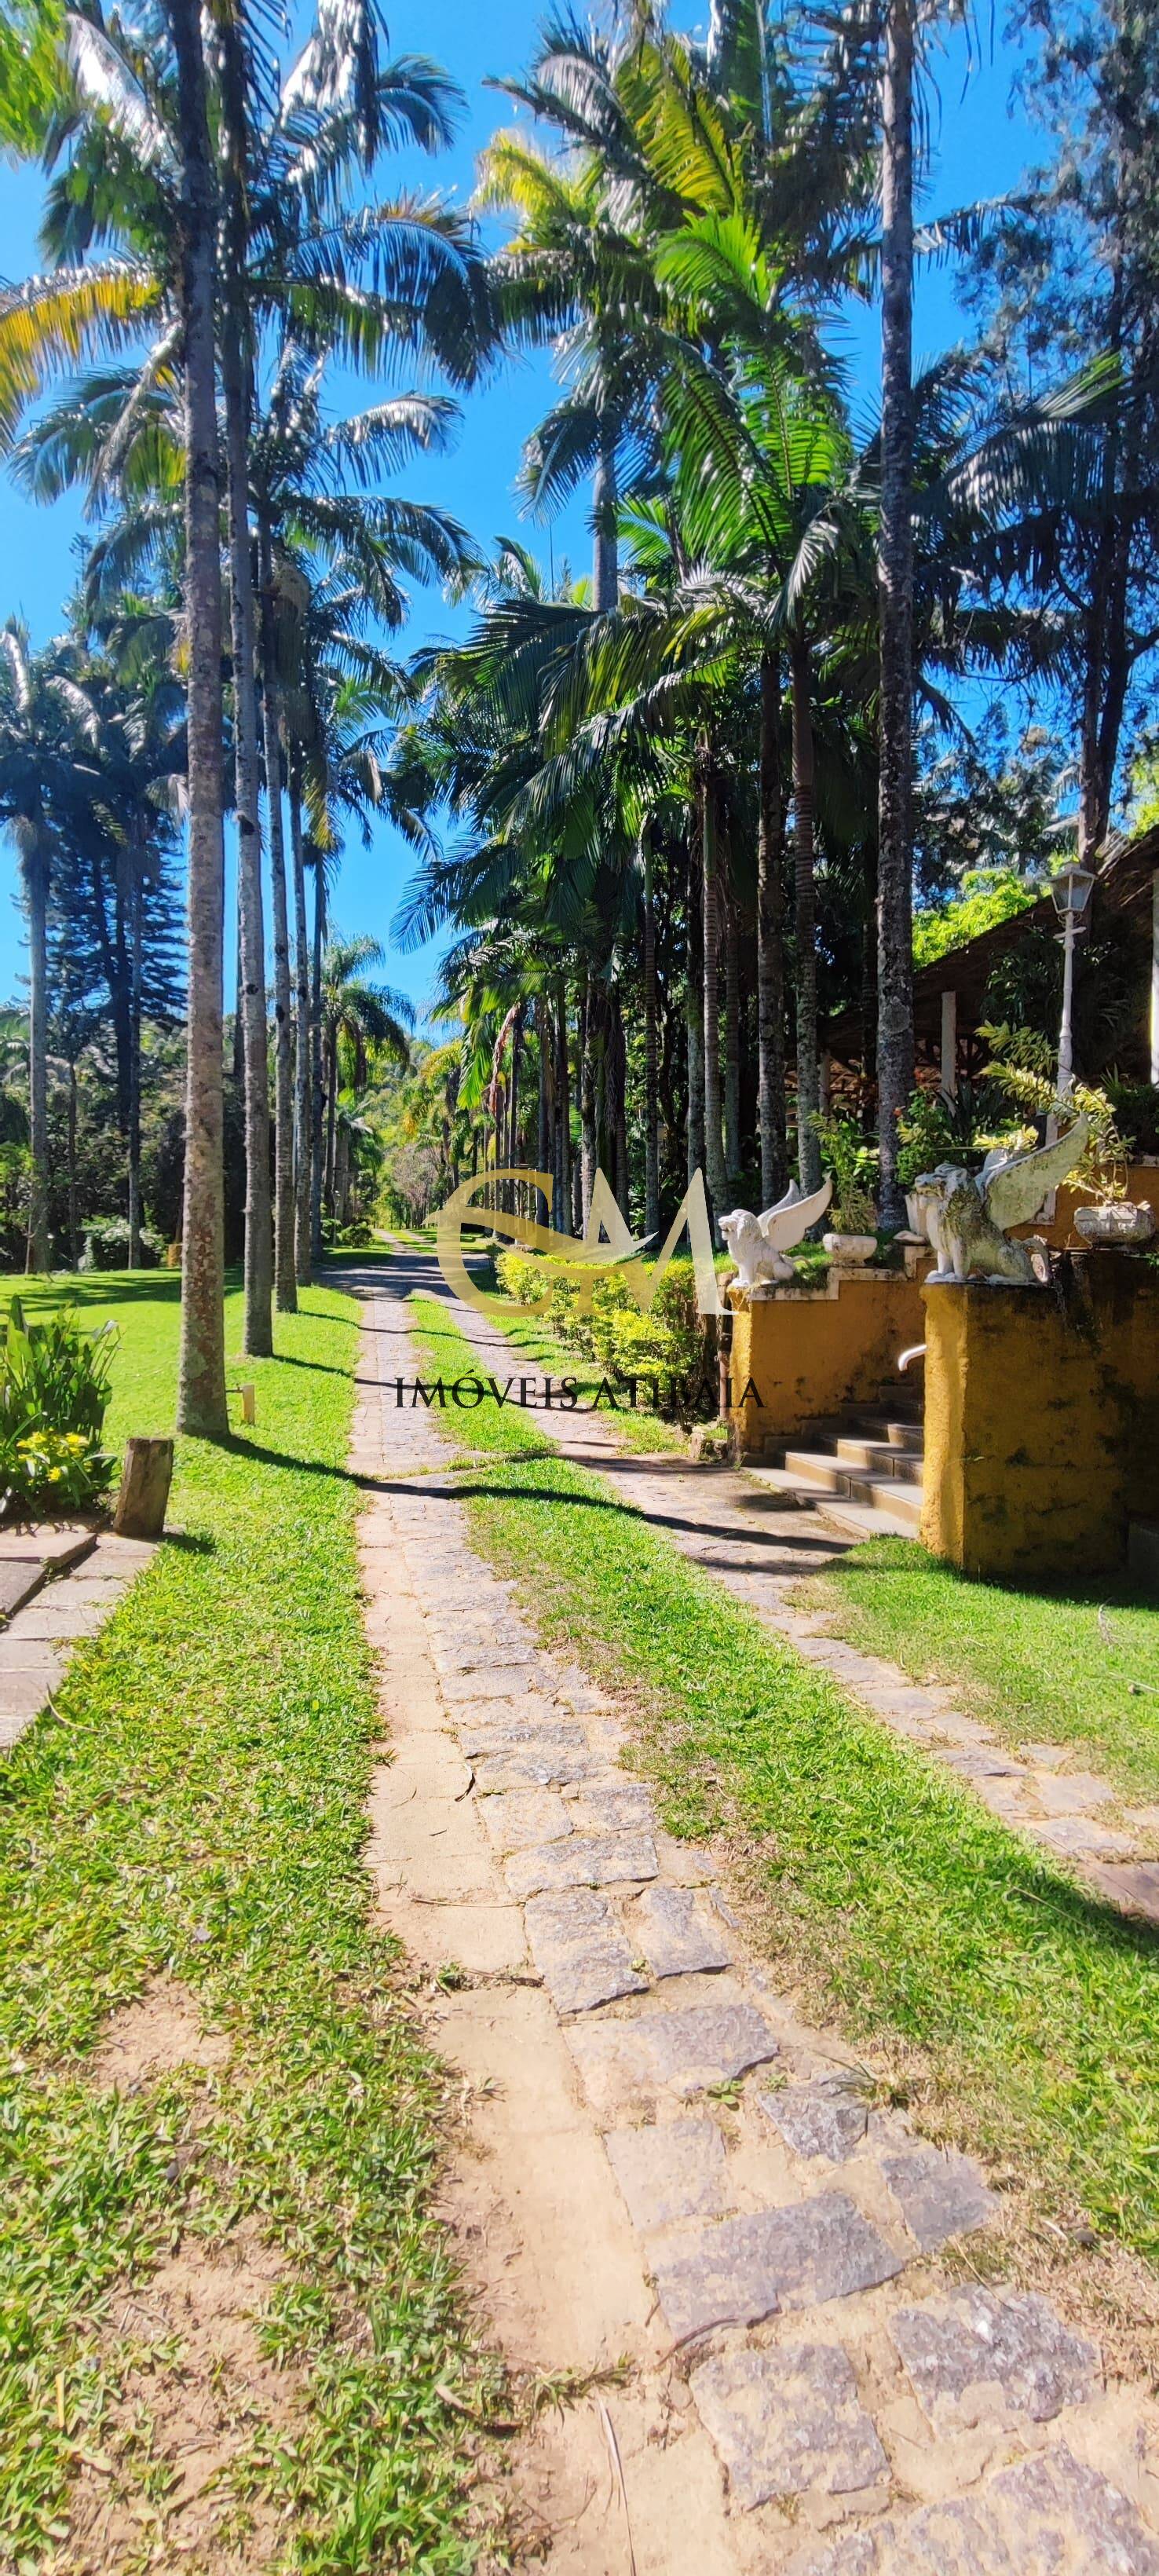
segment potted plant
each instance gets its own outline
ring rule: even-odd
[[[841,1269],[866,1264],[877,1252],[877,1216],[870,1183],[876,1167],[876,1149],[866,1144],[854,1119],[834,1114],[815,1115],[812,1123],[820,1145],[823,1165],[833,1179],[833,1193],[830,1210],[834,1226],[822,1236],[822,1247],[832,1263]]]
[[[1105,1090],[1074,1081],[1063,1096],[1057,1092],[1051,1075],[1033,1053],[1025,1034],[998,1029],[987,1031],[997,1058],[991,1069],[1009,1098],[1033,1117],[1053,1117],[1061,1127],[1078,1112],[1089,1121],[1088,1143],[1070,1186],[1086,1194],[1091,1204],[1075,1209],[1074,1228],[1087,1244],[1129,1246],[1149,1243],[1156,1230],[1155,1212],[1149,1202],[1127,1198],[1128,1147],[1117,1126],[1115,1106]]]

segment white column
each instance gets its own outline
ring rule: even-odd
[[[940,1042],[941,1088],[952,1097],[957,1095],[957,995],[955,990],[944,990],[941,996],[941,1037]]]
[[[1153,1084],[1159,1083],[1159,868],[1153,875],[1151,997],[1150,1032],[1150,1079]]]

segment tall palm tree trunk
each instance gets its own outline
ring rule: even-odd
[[[29,1089],[30,1111],[30,1184],[26,1268],[28,1274],[45,1274],[49,1267],[47,1087],[47,1030],[48,1008],[47,923],[50,867],[46,849],[39,845],[26,853],[24,866],[29,932]]]
[[[310,996],[310,962],[302,836],[301,784],[293,761],[289,781],[290,822],[295,924],[295,1084],[294,1121],[295,1229],[295,1267],[298,1286],[311,1284],[311,1200],[312,1136],[310,1107],[311,1025]]]
[[[554,1222],[557,1231],[568,1232],[572,1221],[571,1200],[571,1094],[567,992],[566,979],[560,979],[556,1016],[557,1072],[556,1087],[556,1105],[558,1142],[557,1181]]]
[[[784,804],[780,751],[781,674],[777,657],[766,652],[761,663],[760,798],[758,845],[757,975],[758,1113],[762,1207],[770,1207],[783,1192],[787,1174],[784,1018]]]
[[[599,430],[599,456],[593,483],[593,528],[594,532],[593,603],[597,615],[611,615],[618,605],[618,574],[616,436],[615,421],[609,413],[601,414]]]
[[[75,1057],[70,1055],[67,1127],[68,1185],[68,1212],[71,1268],[75,1271],[79,1268],[81,1245],[77,1157],[78,1135],[78,1083]]]
[[[333,1219],[335,1212],[335,1155],[338,1078],[338,1032],[336,1024],[327,1034],[325,1054],[326,1110],[324,1200],[326,1213]]]
[[[724,932],[725,978],[724,1138],[725,1160],[729,1194],[734,1201],[740,1186],[742,1161],[741,1126],[740,970],[739,935],[735,902],[730,894],[726,897]]]
[[[690,837],[686,915],[686,1025],[687,1081],[686,1160],[688,1182],[705,1164],[703,940],[700,885],[694,842]]]
[[[537,1167],[542,1173],[549,1170],[552,1153],[552,1037],[550,1013],[545,993],[540,990],[535,999],[535,1017],[538,1048],[537,1133]],[[549,1220],[549,1213],[541,1193],[537,1193],[533,1214],[535,1221],[546,1224]]]
[[[291,979],[283,823],[279,703],[274,608],[272,547],[267,523],[259,526],[259,573],[261,610],[263,740],[265,762],[272,901],[275,1023],[275,1213],[274,1258],[276,1304],[279,1312],[297,1312],[295,1228]]]
[[[586,1231],[594,1187],[598,1153],[595,1043],[594,985],[590,969],[585,969],[581,1006],[580,1031],[581,1209],[581,1231]]]
[[[912,851],[913,535],[912,516],[913,396],[912,389],[914,0],[889,0],[885,29],[882,160],[882,479],[879,566],[881,664],[878,911],[878,1017],[877,1054],[882,1224],[895,1228],[905,1223],[904,1197],[897,1179],[897,1117],[907,1106],[914,1080],[912,920]]]
[[[323,866],[320,855],[315,864],[311,1014],[311,1115],[312,1137],[311,1160],[311,1229],[312,1259],[316,1263],[322,1259],[322,1196],[323,1192],[325,1087],[322,1013],[322,974],[326,919],[326,892]]]
[[[506,1157],[509,1166],[513,1168],[519,1163],[519,1078],[522,1048],[522,1010],[516,1012],[511,1032],[511,1062]],[[519,1184],[512,1182],[507,1185],[510,1212],[516,1213]]]
[[[792,710],[796,945],[797,949],[797,1085],[798,1161],[801,1191],[806,1194],[819,1188],[821,1173],[820,1146],[814,1123],[819,1107],[819,1081],[815,859],[815,773],[811,694],[811,658],[807,640],[798,633],[792,644]]]
[[[186,419],[185,488],[189,834],[188,912],[189,962],[182,1306],[177,1419],[181,1432],[207,1437],[223,1437],[228,1429],[224,1367],[222,1121],[223,822],[219,486],[214,347],[215,215],[199,0],[166,0],[176,59],[181,167],[181,292]]]
[[[270,1130],[253,578],[249,521],[250,358],[243,288],[247,251],[244,182],[246,156],[244,78],[237,24],[226,11],[217,29],[223,145],[223,225],[221,357],[228,513],[241,982],[237,1000],[242,1019],[246,1168],[243,1351],[252,1357],[272,1355],[272,1249],[269,1162]]]
[[[658,1055],[658,991],[657,987],[654,861],[650,829],[646,825],[640,839],[643,868],[643,916],[645,1049],[645,1234],[652,1237],[659,1234],[660,1222]]]
[[[702,750],[699,777],[701,826],[703,917],[704,1087],[705,1177],[714,1222],[728,1209],[728,1184],[723,1151],[719,981],[720,893],[715,780],[706,753]]]
[[[630,1181],[628,1139],[627,1053],[622,1008],[618,992],[614,992],[612,1003],[612,1043],[614,1059],[615,1109],[614,1127],[615,1193],[617,1203],[627,1221],[630,1210]]]
[[[141,1266],[141,1040],[143,956],[143,885],[138,853],[138,863],[133,870],[129,890],[130,981],[130,1035],[128,1137],[128,1264],[132,1271]]]

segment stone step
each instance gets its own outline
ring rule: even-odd
[[[901,1449],[886,1441],[841,1437],[836,1441],[836,1455],[839,1462],[882,1476],[891,1477],[901,1481],[922,1481],[923,1453],[912,1449]]]
[[[847,1431],[882,1441],[894,1449],[920,1452],[924,1445],[924,1422],[921,1415],[858,1411],[849,1415],[843,1427]]]
[[[855,1484],[852,1499],[863,1503],[869,1502],[875,1512],[901,1522],[913,1536],[919,1533],[921,1523],[923,1496],[921,1482],[909,1483],[895,1478],[885,1481],[872,1481],[867,1485]]]
[[[820,1496],[837,1498],[883,1512],[914,1530],[920,1525],[922,1494],[921,1477],[910,1480],[897,1477],[880,1478],[862,1473],[829,1452],[787,1451],[783,1463],[785,1476],[799,1487],[816,1487]]]
[[[815,1485],[823,1491],[844,1495],[849,1493],[853,1469],[842,1466],[832,1451],[794,1450],[785,1450],[783,1462],[784,1470],[799,1482]]]

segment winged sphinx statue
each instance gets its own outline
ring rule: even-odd
[[[1082,1158],[1089,1130],[1089,1120],[1079,1116],[1065,1135],[1052,1144],[1023,1153],[1000,1147],[988,1154],[977,1176],[947,1161],[916,1180],[911,1195],[937,1258],[926,1284],[962,1284],[975,1278],[996,1285],[1040,1285],[1028,1243],[1008,1240],[1009,1228],[1032,1221],[1048,1192],[1064,1183]]]
[[[739,1286],[749,1291],[770,1282],[791,1280],[796,1274],[785,1256],[789,1248],[801,1242],[808,1231],[824,1214],[832,1196],[832,1181],[829,1177],[818,1191],[803,1199],[796,1183],[792,1182],[782,1200],[759,1216],[741,1208],[719,1219],[720,1234],[737,1266]]]

